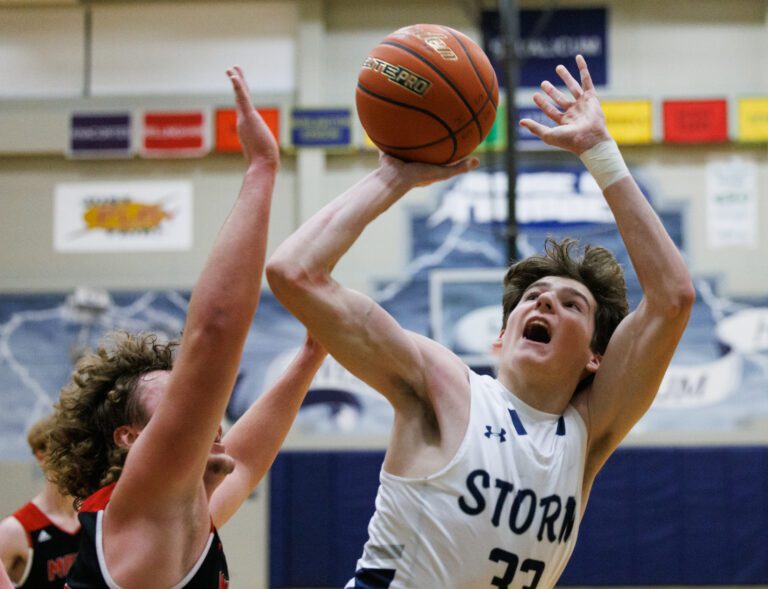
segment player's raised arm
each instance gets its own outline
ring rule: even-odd
[[[279,166],[279,151],[270,130],[253,107],[243,74],[238,66],[226,71],[233,85],[238,121],[238,131],[248,166],[239,195],[217,238],[193,291],[179,353],[165,391],[150,422],[136,439],[110,504],[109,517],[136,517],[137,510],[165,509],[199,488],[202,476],[238,371],[242,348],[259,301],[274,180]]]
[[[403,330],[396,321],[369,297],[339,285],[331,276],[332,270],[341,257],[359,237],[366,226],[415,186],[447,179],[476,167],[477,159],[465,160],[448,167],[402,162],[382,154],[380,167],[323,208],[305,223],[277,249],[267,265],[267,277],[275,295],[309,330],[327,350],[349,370],[385,395],[396,408],[413,392],[424,393],[422,340]]]
[[[534,97],[535,104],[557,124],[552,129],[526,118],[520,123],[547,143],[572,152],[581,158],[599,185],[613,214],[643,291],[642,302],[617,328],[611,339],[591,387],[574,401],[589,423],[590,439],[586,478],[591,480],[610,453],[650,406],[686,325],[694,299],[694,289],[684,261],[656,214],[629,173],[616,144],[609,135],[597,95],[584,58],[578,55],[577,60],[581,81],[576,81],[562,65],[556,70],[568,89],[570,97],[545,80],[541,87],[551,101],[537,93]]]
[[[307,393],[314,377],[327,355],[326,351],[308,335],[301,349],[282,375],[237,421],[222,440],[227,452],[235,461],[234,471],[220,484],[211,497],[210,506],[211,516],[215,525],[220,527],[230,519],[268,471],[285,439]]]

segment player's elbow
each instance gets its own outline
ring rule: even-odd
[[[288,260],[282,257],[273,257],[267,264],[265,273],[269,285],[272,291],[278,299],[284,302],[286,298],[293,297],[309,292],[318,281],[317,277],[300,264]]]
[[[273,293],[279,298],[286,293],[296,290],[301,280],[300,273],[285,259],[278,257],[273,257],[267,263],[265,270],[265,275],[268,283]]]
[[[667,315],[670,319],[684,317],[687,319],[695,302],[695,288],[689,276],[684,279],[681,279],[674,289],[669,297],[667,304]]]

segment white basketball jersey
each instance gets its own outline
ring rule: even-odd
[[[522,402],[495,379],[470,372],[470,418],[466,434],[453,460],[437,473],[422,479],[402,478],[381,471],[375,513],[368,527],[369,536],[354,577],[345,587],[373,589],[547,589],[554,586],[572,553],[579,527],[587,435],[586,425],[572,405],[560,416],[539,411]]]

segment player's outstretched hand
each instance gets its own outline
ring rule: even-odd
[[[276,170],[280,162],[278,145],[269,128],[255,109],[251,101],[250,92],[242,70],[239,66],[232,66],[226,72],[232,83],[235,99],[237,118],[237,129],[244,155],[249,164],[258,164],[267,165]]]
[[[557,125],[551,128],[530,119],[522,119],[519,123],[546,143],[579,155],[600,142],[610,138],[606,126],[604,116],[585,60],[582,55],[577,55],[576,60],[582,82],[578,83],[563,65],[558,65],[556,71],[570,92],[571,98],[547,81],[542,82],[541,87],[552,102],[537,92],[533,97],[535,104]]]
[[[406,187],[425,186],[441,181],[449,179],[477,168],[480,162],[477,157],[468,157],[448,165],[438,165],[403,161],[380,152],[380,168],[384,170],[391,170]]]

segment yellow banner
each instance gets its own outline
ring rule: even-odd
[[[650,100],[600,100],[606,120],[608,131],[618,144],[632,145],[647,144],[652,143],[652,104]]]
[[[768,97],[764,98],[743,98],[738,101],[739,107],[738,111],[739,123],[739,127],[738,140],[742,142],[768,142]]]
[[[368,134],[363,129],[363,150],[373,150],[377,152],[378,148],[370,138]]]

